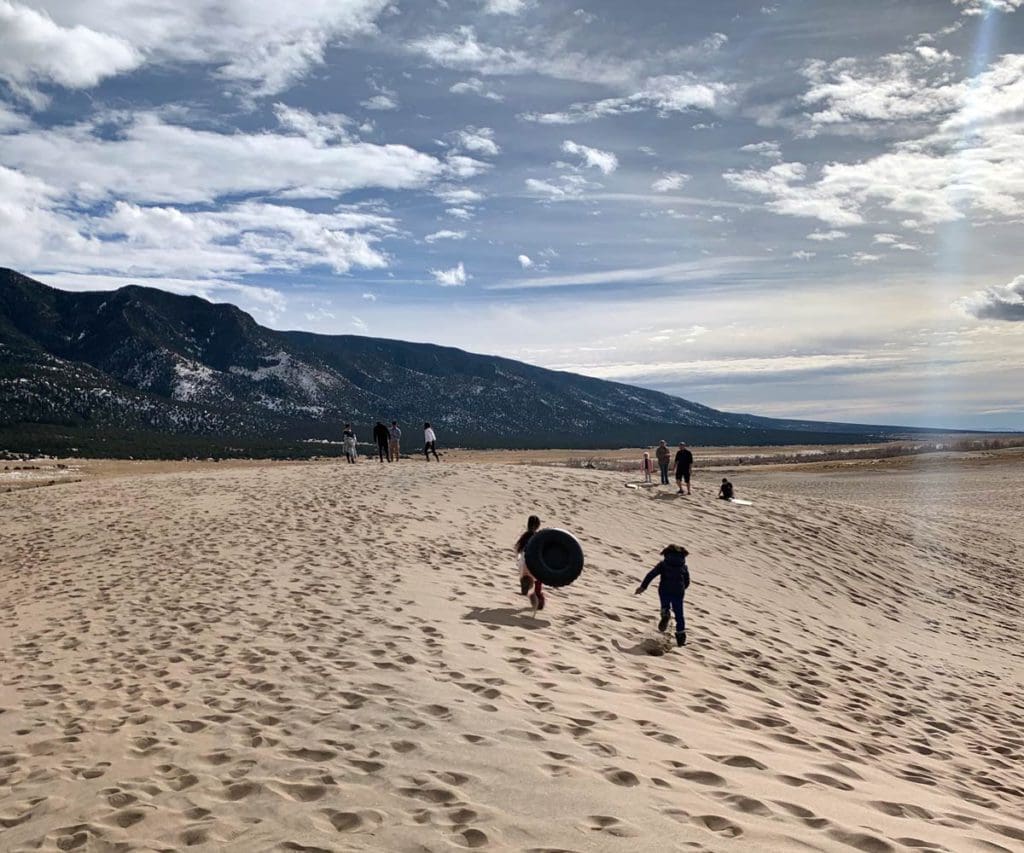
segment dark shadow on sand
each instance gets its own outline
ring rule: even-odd
[[[474,620],[489,624],[535,630],[549,627],[551,623],[547,619],[531,616],[532,610],[519,608],[486,608],[474,607],[461,618],[468,620]]]
[[[624,646],[618,640],[614,640],[613,644],[616,650],[622,653],[637,656],[647,657],[650,656],[658,657],[663,656],[669,651],[668,647],[664,644],[651,639],[645,639],[631,646]]]

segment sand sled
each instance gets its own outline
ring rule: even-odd
[[[744,499],[732,498],[727,502],[734,504],[745,506],[752,506],[754,502]]]
[[[581,545],[575,537],[565,530],[554,528],[546,528],[538,531],[530,538],[524,553],[526,565],[533,577],[544,584],[553,587],[567,586],[576,580],[582,571],[584,563],[584,557]]]

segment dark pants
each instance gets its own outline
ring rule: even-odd
[[[386,456],[387,461],[391,462],[391,455],[387,439],[382,440],[378,440],[379,461],[383,462]]]
[[[660,470],[661,484],[670,484],[669,475],[669,465],[668,461],[663,463],[659,463]]]
[[[424,452],[426,460],[429,461],[431,453],[433,453],[434,458],[439,461],[438,455],[436,451],[436,442],[432,441],[430,442],[426,442],[424,446]]]
[[[667,612],[670,608],[674,614],[676,623],[676,632],[685,632],[684,601],[684,593],[675,593],[659,590],[659,595],[662,611]]]

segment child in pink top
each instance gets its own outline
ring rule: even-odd
[[[644,483],[652,483],[653,463],[648,452],[643,452],[642,467],[644,475]]]

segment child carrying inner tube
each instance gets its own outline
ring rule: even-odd
[[[545,599],[542,589],[542,583],[532,576],[527,566],[525,556],[526,546],[535,533],[540,529],[541,523],[539,517],[532,515],[528,518],[527,529],[518,539],[515,546],[515,550],[517,557],[517,563],[520,573],[520,594],[529,596],[530,604],[537,610],[543,610],[545,603]]]

